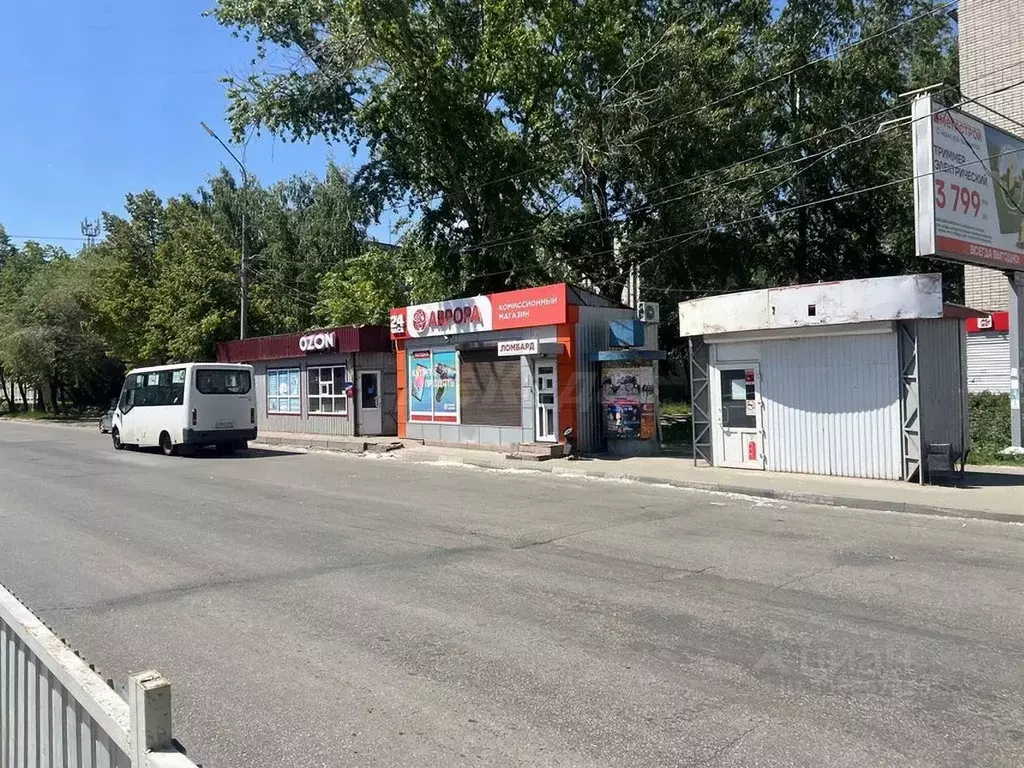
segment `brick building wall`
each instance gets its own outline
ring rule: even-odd
[[[985,96],[993,91],[1024,81],[1024,32],[1021,25],[1024,18],[1024,0],[961,0],[959,4],[959,47],[962,90],[967,98],[979,98],[980,103],[971,104],[965,109],[979,118],[1017,135],[1024,134],[1024,129],[1012,121],[1024,122],[1024,85],[1013,87],[995,96]],[[992,311],[1007,310],[1009,303],[1009,291],[1006,277],[999,271],[972,266],[965,266],[965,301],[969,306]]]

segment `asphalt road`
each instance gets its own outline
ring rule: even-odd
[[[0,423],[0,579],[110,677],[156,666],[173,681],[176,735],[207,768],[349,766],[738,766],[1022,766],[1024,757],[1024,526],[800,506],[638,485],[340,456],[255,453],[250,457],[167,458],[150,453],[116,452],[94,431]]]

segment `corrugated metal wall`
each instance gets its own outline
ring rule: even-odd
[[[600,408],[599,386],[600,364],[589,360],[592,354],[609,348],[609,326],[613,321],[634,318],[633,310],[621,307],[602,307],[580,306],[578,322],[576,328],[576,349],[578,358],[577,379],[578,408],[577,413],[580,448],[586,452],[595,452],[603,450],[603,425]]]
[[[895,333],[760,341],[761,393],[764,404],[763,430],[768,470],[870,478],[899,479],[901,475],[899,384],[897,346]]]
[[[379,370],[381,374],[380,386],[382,401],[382,435],[397,435],[397,392],[396,357],[393,352],[378,352],[376,353],[360,353],[356,355],[357,376],[359,371]]]
[[[267,432],[281,432],[297,434],[313,434],[329,436],[350,436],[354,434],[355,398],[349,401],[347,414],[343,416],[311,416],[308,412],[308,385],[307,370],[309,366],[347,365],[348,369],[346,376],[354,383],[359,370],[377,370],[381,371],[382,425],[384,434],[397,434],[397,384],[395,368],[395,357],[393,353],[360,353],[353,355],[326,355],[255,363],[257,406],[259,410],[259,430]],[[300,368],[301,393],[301,415],[267,414],[267,369]]]
[[[1009,334],[1005,332],[980,332],[968,334],[966,340],[967,382],[970,393],[988,391],[998,393],[1008,393],[1010,384],[1010,359]]]
[[[969,444],[969,404],[966,371],[965,336],[964,321],[953,319],[914,320],[917,326],[919,386],[922,449],[926,452],[929,444],[950,443],[956,456],[961,456]]]

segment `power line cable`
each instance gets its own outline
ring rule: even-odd
[[[875,132],[823,150],[815,154],[799,158],[766,168],[746,176],[725,183],[719,187],[742,181],[817,157],[821,157],[851,145],[865,141],[897,128],[902,127],[902,123],[897,123]],[[475,252],[486,248],[512,245],[533,240],[537,237],[535,232],[531,234],[524,230],[517,234],[528,235],[524,237],[501,239],[482,243],[465,247],[462,252]],[[627,216],[682,200],[710,190],[709,186],[689,193],[625,211],[618,215]],[[990,92],[960,103],[979,103],[980,99],[987,98],[1024,85],[1024,79],[1009,85],[1000,87]],[[611,220],[602,217],[572,224],[568,227],[567,232],[580,227],[604,223]],[[733,168],[739,164],[733,164],[724,168],[698,175],[695,179],[705,178],[721,171]],[[932,113],[939,114],[959,107],[944,107]],[[890,109],[857,122],[894,111]]]
[[[911,24],[949,10],[959,0],[950,0],[945,3],[864,38],[855,41],[791,69],[686,111],[645,127],[629,137],[634,139],[647,132],[713,107],[720,105],[735,98],[755,91],[769,84],[777,82],[789,76],[821,62],[831,60],[839,61],[842,54],[861,45],[891,34]],[[481,189],[553,166],[549,162],[484,182],[478,187]],[[443,193],[433,195],[420,203],[406,203],[392,207],[392,211],[402,207],[409,211],[426,203],[442,199]]]
[[[703,228],[658,238],[628,243],[631,247],[650,245],[662,242],[673,242],[685,238],[684,243],[719,229],[768,217],[785,215],[790,212],[850,197],[905,182],[915,177],[908,179],[899,179],[864,189],[850,192],[795,206],[779,211],[773,211],[720,224],[712,224]],[[776,190],[829,155],[849,146],[868,140],[883,133],[903,127],[904,122],[887,126],[884,130],[859,137],[823,150],[818,153],[776,165],[752,175],[778,169],[801,162],[814,161],[808,165],[798,170],[792,176],[775,187]],[[965,103],[980,103],[981,99],[1024,85],[1024,79],[1017,82],[967,100],[954,107],[944,106],[933,111],[931,116],[960,108]],[[592,251],[570,259],[562,258],[561,263],[569,267],[597,256],[614,253],[615,249],[600,251]],[[508,269],[474,275],[475,279],[513,273],[524,265],[516,265]],[[664,250],[658,254],[642,261],[638,266],[644,266],[668,251]],[[315,302],[309,302],[307,297],[299,292],[295,292],[296,297],[312,306]],[[611,278],[600,284],[608,283],[619,278]],[[537,264],[527,264],[530,269]]]

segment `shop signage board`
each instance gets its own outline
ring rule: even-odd
[[[507,357],[529,355],[537,355],[539,352],[539,343],[537,339],[518,339],[514,340],[502,341],[498,343],[497,352],[499,357]]]
[[[392,338],[422,338],[457,334],[514,329],[566,323],[567,316],[568,292],[565,284],[547,286],[412,306],[392,310],[390,321]]]
[[[333,330],[328,332],[317,332],[304,335],[299,338],[299,347],[302,352],[320,351],[332,351],[336,349],[336,334]]]
[[[1024,270],[1024,140],[955,109],[947,109],[928,94],[915,98],[912,109],[917,255],[932,256],[1004,270]]]

